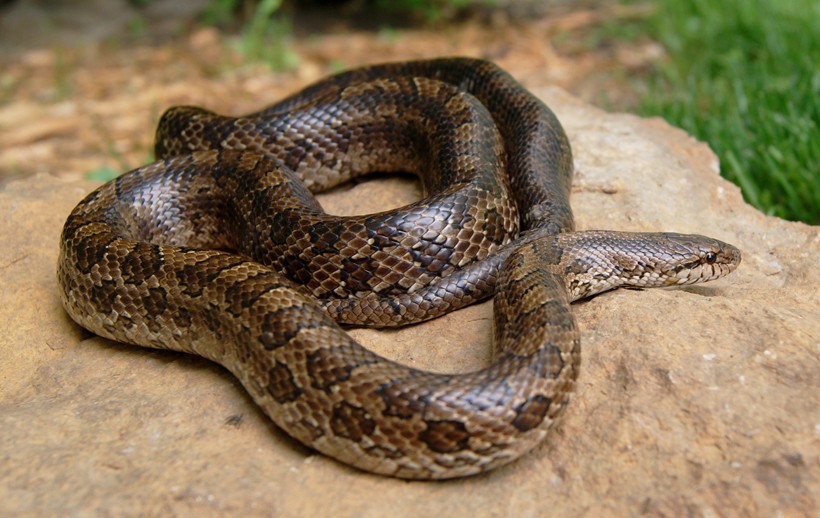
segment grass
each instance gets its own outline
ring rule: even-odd
[[[274,70],[284,70],[296,68],[299,62],[299,58],[290,48],[290,39],[292,35],[292,30],[289,19],[282,16],[274,16],[282,4],[282,0],[260,0],[257,4],[253,15],[248,22],[243,31],[241,43],[241,49],[245,56],[254,59],[265,62]]]
[[[284,0],[212,0],[203,12],[202,20],[205,24],[231,28],[241,21],[242,27],[238,44],[239,49],[248,60],[267,63],[273,71],[289,70],[298,67],[299,57],[292,49],[293,32],[289,18],[279,12]]]
[[[723,175],[740,186],[747,201],[765,212],[787,219],[820,225],[820,69],[817,65],[820,54],[820,4],[814,0],[725,0],[718,2],[710,0],[656,0],[657,10],[653,16],[641,22],[652,37],[663,45],[670,57],[640,87],[647,92],[638,108],[643,115],[659,115],[711,145],[721,159]]]

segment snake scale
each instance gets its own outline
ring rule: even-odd
[[[489,62],[463,57],[368,66],[331,76],[256,114],[231,119],[194,107],[171,107],[159,122],[156,145],[158,161],[125,174],[90,193],[69,215],[61,235],[58,277],[64,307],[73,320],[96,334],[118,341],[197,354],[227,367],[276,425],[306,445],[359,469],[403,478],[438,479],[476,474],[512,461],[538,444],[567,405],[579,369],[579,332],[570,310],[571,301],[620,286],[644,287],[678,285],[715,279],[732,271],[741,259],[737,248],[703,236],[575,231],[569,201],[573,163],[568,139],[553,113],[503,70]],[[495,359],[490,366],[472,373],[445,374],[420,371],[380,357],[354,341],[338,324],[392,326],[431,318],[494,295]],[[365,216],[341,217],[324,213],[312,194],[365,173],[409,171],[418,175],[428,197],[404,208]]]

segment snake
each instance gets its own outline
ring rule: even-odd
[[[439,58],[366,66],[331,75],[259,112],[234,118],[191,106],[171,107],[162,116],[156,132],[156,161],[124,174],[92,191],[70,213],[61,233],[57,275],[61,299],[70,319],[99,336],[128,344],[191,353],[221,364],[236,377],[265,414],[280,428],[304,445],[360,470],[400,478],[430,480],[476,475],[513,461],[540,444],[568,406],[580,368],[580,332],[569,304],[610,289],[684,285],[716,279],[736,269],[741,253],[732,245],[700,235],[575,230],[569,199],[574,166],[569,140],[553,111],[493,62],[470,58]],[[488,366],[472,372],[444,373],[419,370],[379,356],[354,340],[342,326],[396,326],[428,320],[493,296],[494,358]],[[369,215],[339,216],[325,213],[314,194],[371,173],[417,174],[426,195],[405,207]]]

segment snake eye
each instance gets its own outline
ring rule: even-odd
[[[712,264],[716,262],[717,258],[717,254],[713,252],[707,252],[705,256],[705,259],[708,264]]]

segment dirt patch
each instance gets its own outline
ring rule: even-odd
[[[197,1],[174,11],[162,1],[149,2],[149,11],[138,11],[126,1],[95,0],[70,8],[59,9],[60,2],[17,2],[0,12],[0,60],[5,61],[0,76],[0,186],[13,178],[44,172],[63,178],[109,176],[141,165],[152,159],[153,129],[161,113],[173,104],[196,104],[231,115],[256,110],[325,75],[341,69],[374,62],[452,55],[476,56],[496,61],[529,87],[558,85],[594,103],[605,97],[618,105],[630,100],[623,85],[623,70],[643,67],[661,51],[649,40],[630,44],[593,43],[588,37],[602,21],[646,15],[646,8],[624,8],[607,1],[580,8],[548,10],[533,18],[514,17],[504,11],[429,28],[383,29],[362,28],[327,9],[293,17],[293,36],[286,49],[298,58],[295,69],[275,72],[266,64],[250,60],[239,50],[238,37],[197,23]],[[133,26],[138,13],[143,29]]]

